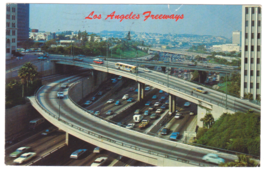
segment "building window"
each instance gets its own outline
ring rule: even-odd
[[[249,58],[245,58],[245,64],[247,64],[247,59]]]
[[[10,27],[10,23],[8,21],[7,23],[7,27]]]
[[[10,35],[10,30],[6,30],[6,35]]]
[[[258,20],[258,26],[261,26],[261,22],[262,21]]]
[[[260,72],[261,71],[257,70],[257,76],[260,76]]]
[[[248,36],[248,33],[245,33],[245,37],[247,40]]]
[[[6,51],[6,53],[10,53],[10,48],[7,48]]]
[[[254,58],[251,58],[251,64],[255,63],[254,62]]]
[[[251,25],[252,26],[254,26],[254,20],[252,20]]]
[[[15,30],[12,30],[12,35],[16,35],[15,32]]]
[[[261,14],[261,7],[258,7],[258,14]]]
[[[254,39],[254,33],[251,33],[251,39]]]
[[[253,76],[253,70],[251,70],[250,75]]]
[[[254,46],[251,46],[251,51],[254,51]]]
[[[250,88],[253,88],[253,83],[250,83]]]
[[[248,7],[245,8],[245,13],[248,14]]]
[[[249,46],[245,45],[245,51],[248,51],[248,47]]]
[[[244,88],[247,88],[247,82],[244,82]]]
[[[246,20],[245,22],[245,26],[248,26],[248,21]]]
[[[254,7],[250,8],[252,9],[252,14],[256,13],[254,11]]]
[[[257,64],[260,64],[260,58],[257,58]]]
[[[260,51],[260,46],[257,46],[257,51]]]
[[[12,23],[12,27],[15,27],[15,23]]]
[[[259,83],[256,83],[256,88],[259,89]]]
[[[10,19],[10,15],[7,15],[7,19]]]
[[[15,7],[12,7],[12,12],[16,12],[16,11]]]
[[[9,13],[10,9],[10,6],[7,6],[7,10]]]
[[[247,76],[247,70],[245,70],[244,73],[245,76]]]
[[[6,42],[8,44],[10,44],[10,39],[7,39]]]
[[[258,39],[260,39],[260,33],[258,33],[257,36]]]
[[[15,20],[15,15],[12,15],[12,20]]]
[[[12,43],[15,43],[15,38],[12,38]]]

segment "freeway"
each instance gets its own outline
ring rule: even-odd
[[[201,164],[213,166],[214,165],[205,163],[200,159],[209,151],[214,151],[212,150],[205,150],[201,149],[199,150],[195,146],[193,151],[192,147],[188,148],[183,147],[183,145],[177,145],[172,143],[168,143],[164,141],[156,141],[156,137],[152,138],[147,138],[151,136],[138,136],[141,134],[129,134],[125,128],[118,129],[115,125],[106,124],[102,124],[102,122],[96,122],[96,117],[92,116],[86,112],[81,112],[78,107],[73,104],[68,97],[66,92],[64,92],[66,96],[64,99],[60,100],[60,119],[67,121],[84,128],[100,134],[104,136],[109,137],[114,140],[123,142],[154,151],[161,153],[170,155],[190,160]],[[37,95],[37,99],[44,108],[51,113],[58,115],[58,100],[55,98],[58,87],[59,82],[55,82],[41,88]],[[232,155],[224,155],[220,153],[219,156],[223,155],[226,161],[232,161]],[[68,80],[71,78],[67,78],[64,80]],[[216,151],[213,152],[216,153]]]
[[[202,87],[195,84],[191,82],[183,80],[179,78],[155,71],[149,70],[151,71],[147,72],[139,67],[139,72],[134,74],[128,72],[115,69],[115,62],[109,62],[111,61],[106,62],[102,65],[97,65],[93,64],[91,60],[86,60],[82,62],[75,62],[68,60],[57,60],[57,63],[62,64],[70,65],[74,65],[87,68],[90,68],[102,71],[106,71],[111,72],[115,74],[127,76],[128,78],[135,79],[145,79],[145,83],[149,84],[148,81],[150,81],[151,86],[157,85],[160,87],[164,86],[172,94],[175,92],[172,90],[178,91],[183,93],[187,96],[197,98],[209,103],[221,106],[229,109],[233,111],[242,111],[244,112],[250,109],[260,113],[260,106],[232,96],[210,89],[203,87],[204,89],[208,91],[208,94],[204,94],[196,92],[191,94],[193,88],[197,87]],[[179,96],[180,93],[177,93],[177,96]],[[153,85],[152,84],[153,81]]]

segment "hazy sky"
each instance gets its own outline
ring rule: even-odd
[[[72,30],[72,31],[85,30],[89,32],[99,32],[103,30],[114,31],[131,31],[140,32],[163,33],[190,34],[209,35],[231,37],[232,31],[241,30],[242,6],[240,5],[162,5],[103,5],[81,4],[74,5],[72,4],[30,4],[30,28],[38,29],[42,31],[46,31],[50,32]],[[144,21],[143,11],[151,11],[151,14],[165,14],[169,15],[171,14],[184,15],[184,19],[176,21],[171,19],[165,20],[156,20],[148,19]],[[118,20],[105,20],[106,16],[112,13],[115,10],[117,15],[125,14],[124,15],[132,13],[140,15],[140,19],[130,20],[125,19],[121,22]],[[101,14],[102,18],[101,19],[89,20],[85,19],[93,10],[97,15]]]

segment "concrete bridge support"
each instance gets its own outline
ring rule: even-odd
[[[169,110],[170,112],[174,112],[176,109],[176,96],[170,94],[169,97]]]
[[[145,86],[145,84],[138,82],[138,101],[142,101],[140,100],[144,99],[145,95],[145,90],[144,92]]]

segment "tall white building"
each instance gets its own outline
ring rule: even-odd
[[[233,31],[232,36],[232,44],[236,44],[240,46],[240,31]]]
[[[253,100],[256,100],[261,93],[261,36],[262,38],[261,31],[261,7],[256,5],[244,5],[242,8],[242,40],[241,47],[242,51],[241,56],[241,85],[240,96],[244,98],[244,95],[249,93],[253,94]]]
[[[11,59],[12,55],[12,51],[16,51],[17,47],[17,29],[18,31],[17,22],[17,5],[15,4],[7,4],[6,7],[6,59]]]

